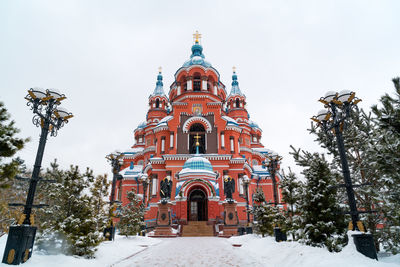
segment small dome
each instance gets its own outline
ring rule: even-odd
[[[212,166],[209,160],[199,155],[195,155],[195,156],[187,160],[184,164],[182,171],[179,173],[180,175],[190,173],[207,173],[214,174]]]
[[[146,122],[143,122],[139,124],[137,128],[140,129],[147,127],[146,126]]]

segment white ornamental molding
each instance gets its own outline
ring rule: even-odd
[[[205,118],[204,117],[194,116],[196,117],[192,117],[185,122],[183,126],[183,131],[184,133],[188,133],[191,125],[195,122],[199,122],[203,124],[205,127],[206,132],[209,133],[212,131],[212,127],[210,122]]]
[[[156,151],[156,147],[155,146],[151,146],[146,148],[143,150],[143,153],[151,152],[152,151]]]
[[[243,151],[252,153],[253,152],[252,149],[245,147],[240,146],[240,151]]]
[[[159,132],[165,130],[169,130],[169,127],[165,125],[160,125],[156,127],[155,127],[153,131],[156,133],[157,132]]]
[[[245,163],[245,159],[243,158],[235,158],[230,160],[230,164],[243,164]]]

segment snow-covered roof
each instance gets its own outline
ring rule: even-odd
[[[233,125],[232,124],[236,126],[239,126],[237,122],[232,118],[228,116],[223,116],[221,117],[229,123],[226,124],[231,125],[229,124]]]
[[[260,147],[258,148],[252,148],[252,150],[253,150],[260,153],[266,154],[270,154],[272,151],[266,148]]]
[[[143,151],[145,149],[142,147],[137,147],[135,148],[131,148],[124,151],[123,154],[128,154],[132,155],[130,154],[135,154]]]
[[[137,178],[140,173],[141,173],[143,169],[143,165],[132,165],[120,171],[119,174],[120,174],[125,178],[129,177],[132,178]]]
[[[251,120],[248,121],[250,127],[260,129],[261,131],[261,129],[258,124]]]
[[[173,116],[169,116],[171,115],[167,116],[162,119],[158,122],[157,126],[164,124],[167,125],[167,122],[173,118]]]
[[[267,168],[266,168],[261,165],[253,165],[253,169],[255,174],[264,175],[270,175],[270,174]]]
[[[147,124],[145,123],[147,122],[143,122],[139,124],[137,128],[140,129],[141,129],[145,128]]]

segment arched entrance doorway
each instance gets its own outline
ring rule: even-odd
[[[191,191],[188,198],[188,206],[187,204],[188,210],[187,209],[188,216],[188,220],[191,221],[206,221],[208,220],[207,209],[207,197],[205,192],[201,189],[198,188]]]

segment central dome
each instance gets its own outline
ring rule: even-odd
[[[207,68],[211,67],[211,64],[203,59],[205,58],[204,55],[202,53],[203,48],[202,47],[199,43],[195,43],[192,47],[192,54],[189,60],[184,63],[183,66],[184,67],[188,67],[194,65],[200,65]]]
[[[182,171],[179,174],[181,175],[191,173],[205,173],[214,174],[212,166],[209,160],[199,155],[195,155],[195,156],[189,159],[184,163]]]

